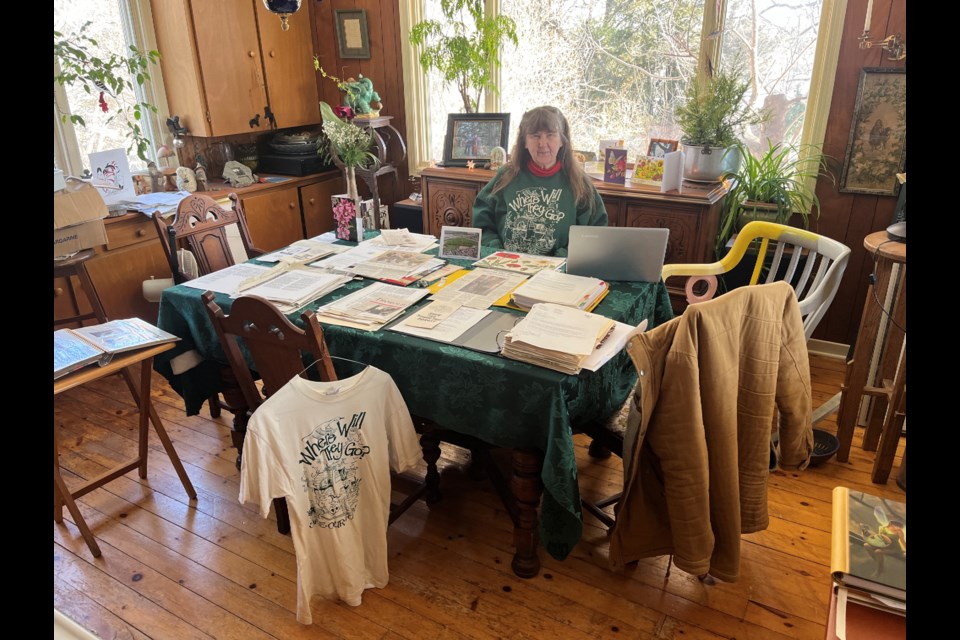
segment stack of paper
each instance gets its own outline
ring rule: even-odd
[[[609,290],[607,282],[594,278],[544,270],[537,273],[513,291],[512,302],[522,309],[529,309],[535,304],[545,302],[584,310],[589,309]]]
[[[485,309],[492,305],[495,301],[506,295],[526,279],[523,274],[511,273],[488,269],[474,269],[461,277],[453,279],[434,294],[432,299],[479,309]]]
[[[407,288],[376,282],[367,287],[318,308],[316,312],[320,322],[370,330],[376,330],[399,316],[409,307],[427,295],[429,290],[421,288]]]
[[[577,374],[583,367],[584,362],[600,346],[617,324],[611,319],[573,308],[549,303],[541,303],[533,306],[529,313],[505,336],[502,356],[570,374]]]
[[[443,266],[447,262],[422,253],[414,253],[406,251],[386,250],[354,266],[353,273],[362,276],[404,286],[416,281],[422,276]]]
[[[328,256],[345,252],[349,247],[312,240],[299,240],[281,249],[257,258],[257,260],[264,262],[277,262],[302,263],[321,259]]]
[[[498,251],[474,263],[474,267],[483,268],[497,269],[519,273],[529,276],[542,270],[558,270],[564,266],[566,259],[562,257],[542,256],[503,251]]]
[[[290,268],[276,276],[249,288],[240,288],[237,293],[241,295],[256,295],[271,301],[284,313],[291,313],[328,294],[351,280],[349,276],[334,274],[303,268]]]
[[[262,277],[272,269],[266,266],[247,263],[239,263],[182,283],[187,287],[232,295],[237,292],[241,285],[255,279]]]
[[[397,230],[382,230],[381,235],[362,242],[357,246],[373,246],[383,250],[393,250],[417,253],[427,251],[438,245],[436,237],[431,235],[412,233],[405,229]]]

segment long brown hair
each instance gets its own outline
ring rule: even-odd
[[[493,194],[501,191],[515,178],[531,159],[525,143],[527,135],[544,131],[561,134],[562,146],[558,153],[558,159],[571,184],[578,207],[590,206],[592,211],[595,200],[593,183],[578,162],[574,160],[569,124],[559,109],[552,106],[540,106],[525,112],[519,126],[516,140],[511,155],[493,189]]]

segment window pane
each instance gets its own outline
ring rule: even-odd
[[[744,141],[755,151],[767,146],[766,140],[796,144],[800,141],[811,77],[822,5],[821,0],[728,0],[726,19],[721,51],[722,65],[727,70],[732,62],[737,61],[754,81],[753,90],[748,93],[747,98],[753,106],[768,108],[773,116],[767,123],[744,134]]]
[[[598,151],[600,139],[624,139],[631,158],[638,153],[646,153],[650,137],[678,140],[681,134],[674,121],[673,110],[696,73],[704,0],[501,0],[502,11],[518,23],[519,48],[509,47],[501,56],[503,65],[501,98],[504,111],[511,111],[511,145],[524,110],[547,103],[560,108],[571,124],[573,146],[579,150]]]
[[[108,94],[104,95],[109,109],[106,113],[101,110],[99,102],[99,92],[88,93],[78,84],[65,86],[72,113],[83,118],[87,126],[74,126],[84,164],[88,165],[88,153],[118,148],[129,149],[131,142],[125,117],[117,111],[117,98]],[[54,0],[54,29],[66,35],[77,32],[86,21],[93,23],[86,30],[87,35],[97,40],[101,50],[87,52],[106,57],[112,54],[126,55],[129,50],[121,20],[119,0]],[[134,151],[128,153],[131,170],[135,171],[147,168]],[[138,99],[129,90],[120,95],[124,103],[131,107]]]

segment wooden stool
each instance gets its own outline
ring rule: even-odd
[[[95,255],[95,251],[91,249],[85,249],[70,257],[62,260],[54,260],[54,278],[64,277],[70,285],[71,293],[75,307],[79,309],[76,292],[73,288],[71,277],[76,276],[80,282],[92,308],[92,312],[54,320],[54,327],[60,324],[82,323],[84,320],[95,319],[100,323],[107,322],[107,317],[95,288],[86,268],[86,261]]]
[[[837,435],[840,445],[836,460],[843,462],[847,461],[863,396],[873,396],[875,404],[863,440],[863,449],[870,451],[878,450],[871,479],[876,483],[885,483],[889,475],[905,415],[906,397],[906,368],[905,345],[906,317],[906,252],[905,243],[889,241],[885,230],[868,235],[864,240],[864,246],[875,258],[875,280],[868,289],[852,361],[848,362],[839,410]],[[879,345],[880,355],[875,373],[871,376],[870,369],[882,316],[887,313],[886,307],[891,308],[890,322]],[[887,305],[883,304],[890,286],[894,264],[901,265]]]

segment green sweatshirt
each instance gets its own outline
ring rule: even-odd
[[[505,189],[493,194],[492,189],[503,169],[480,191],[473,205],[473,226],[482,229],[482,245],[528,254],[566,256],[570,225],[608,226],[608,218],[601,197],[594,188],[594,208],[577,208],[572,189],[563,170],[549,177],[537,177],[525,167]]]

